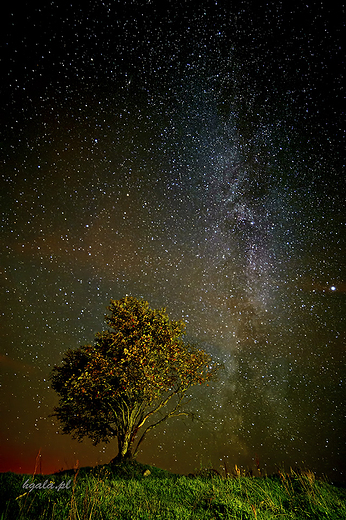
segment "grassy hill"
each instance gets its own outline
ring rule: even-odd
[[[223,477],[214,470],[205,470],[196,475],[176,475],[164,470],[135,462],[64,471],[53,475],[20,475],[12,473],[0,473],[0,520],[13,520],[40,519],[59,520],[158,519],[172,520],[207,519],[264,519],[324,519],[337,520],[346,519],[346,488],[333,485],[324,480],[317,480],[312,472],[292,471],[288,474],[283,472],[269,477],[258,477],[242,476],[239,472],[232,476]]]

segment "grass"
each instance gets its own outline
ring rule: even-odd
[[[115,519],[142,520],[157,519],[172,520],[237,519],[241,520],[300,519],[333,520],[346,519],[346,489],[315,478],[311,471],[292,471],[288,474],[282,471],[270,477],[254,477],[242,475],[236,465],[231,476],[227,471],[224,477],[214,470],[204,470],[195,475],[186,476],[172,474],[164,470],[134,462],[64,471],[53,475],[20,475],[12,473],[0,473],[0,520],[27,520],[31,519],[64,520],[101,520]],[[52,481],[56,487],[63,481],[63,486],[69,483],[69,489],[23,489],[24,482],[42,486],[46,480],[46,486]]]

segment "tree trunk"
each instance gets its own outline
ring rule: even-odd
[[[118,452],[117,456],[110,461],[110,463],[117,463],[125,461],[129,461],[134,460],[137,454],[132,454],[132,448],[137,431],[129,431],[122,435],[118,435],[117,439],[118,441]]]
[[[110,464],[115,464],[127,461],[131,461],[135,460],[132,454],[133,453],[128,452],[124,455],[123,455],[119,452],[116,457],[113,458],[110,462]]]

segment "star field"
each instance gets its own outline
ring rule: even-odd
[[[152,308],[166,307],[171,319],[185,319],[188,337],[225,364],[218,380],[209,387],[193,389],[193,407],[203,422],[171,421],[156,429],[144,444],[138,460],[184,474],[209,463],[217,469],[225,458],[227,464],[255,468],[255,458],[270,473],[278,466],[304,466],[337,480],[345,480],[344,388],[345,368],[345,211],[343,95],[344,51],[342,47],[343,7],[303,6],[298,10],[278,2],[259,7],[243,1],[226,8],[218,2],[160,4],[150,1],[72,3],[64,7],[55,2],[7,7],[1,33],[1,287],[1,411],[4,421],[1,430],[1,471],[32,472],[39,448],[43,473],[73,466],[78,459],[82,466],[105,463],[115,456],[116,444],[93,448],[87,440],[80,444],[56,433],[58,427],[49,416],[58,399],[49,386],[49,373],[67,349],[92,342],[95,333],[105,327],[103,319],[110,298],[118,299],[128,294],[148,300]]]

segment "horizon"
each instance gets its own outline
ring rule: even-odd
[[[208,470],[216,471],[221,478],[268,478],[281,475],[280,473],[291,475],[296,474],[298,475],[312,472],[315,478],[318,480],[326,481],[333,485],[345,487],[346,480],[342,480],[336,479],[332,481],[327,474],[319,474],[311,470],[307,467],[290,466],[286,467],[278,465],[275,466],[275,471],[268,472],[257,465],[258,461],[253,461],[252,465],[240,466],[235,463],[231,466],[225,465],[225,461],[220,465],[219,470],[209,465],[201,466],[188,473],[176,472],[158,466],[154,464],[146,463],[142,462],[136,458],[113,463],[111,461],[91,466],[80,466],[78,459],[74,466],[69,468],[64,468],[51,472],[42,472],[42,460],[38,453],[36,460],[34,471],[24,471],[22,472],[9,470],[1,471],[0,474],[7,473],[7,472],[25,476],[29,475],[33,478],[37,476],[43,476],[61,475],[73,471],[76,475],[81,470],[89,469],[93,470],[100,467],[107,466],[118,466],[130,464],[138,464],[146,468],[147,466],[166,471],[174,475],[198,477],[199,473]]]

